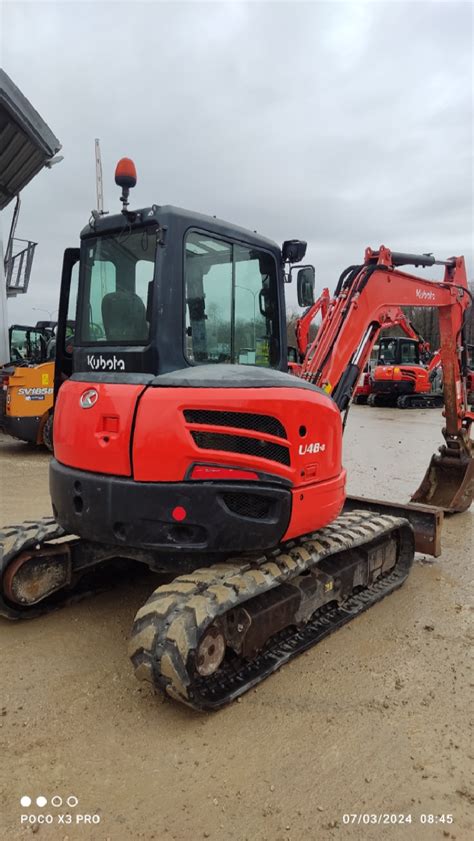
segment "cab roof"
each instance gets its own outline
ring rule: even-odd
[[[218,218],[171,205],[153,206],[130,211],[130,214],[136,214],[136,221],[127,220],[122,213],[97,217],[92,217],[89,223],[81,232],[81,239],[122,230],[130,224],[132,228],[150,224],[158,224],[162,226],[178,224],[185,228],[202,228],[219,234],[224,237],[241,240],[252,245],[274,250],[281,247],[274,241],[255,232]]]

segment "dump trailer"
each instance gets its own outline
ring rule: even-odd
[[[199,710],[217,710],[260,682],[280,666],[402,585],[411,568],[422,522],[440,521],[440,511],[423,506],[347,503],[342,452],[342,418],[373,341],[394,303],[410,305],[418,290],[431,296],[447,317],[440,320],[447,403],[446,453],[429,469],[435,472],[424,495],[442,487],[444,470],[451,476],[445,500],[450,510],[467,508],[472,498],[469,428],[472,419],[462,401],[463,375],[452,337],[459,335],[469,297],[462,257],[446,261],[445,280],[436,284],[398,272],[397,257],[387,249],[367,253],[364,262],[343,277],[299,377],[288,373],[284,289],[289,267],[301,263],[307,243],[287,239],[282,247],[258,234],[216,219],[168,205],[129,210],[129,190],[137,182],[133,162],[123,158],[116,168],[116,182],[122,189],[122,213],[105,216],[95,214],[82,232],[80,249],[67,249],[63,263],[56,358],[55,444],[49,475],[53,517],[3,530],[1,613],[11,619],[29,618],[73,598],[83,578],[113,558],[133,559],[168,577],[137,612],[131,633],[130,654],[135,674],[168,696]],[[65,331],[72,268],[79,261],[79,287],[74,349],[68,353]],[[313,306],[315,274],[304,267],[296,271],[300,306]]]

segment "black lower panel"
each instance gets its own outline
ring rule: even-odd
[[[414,391],[414,382],[405,380],[399,381],[393,380],[382,381],[378,380],[374,385],[373,390],[377,395],[397,395],[412,394]]]
[[[35,417],[19,417],[4,415],[0,420],[0,428],[6,433],[25,442],[33,443],[37,443],[38,430],[41,419],[41,416]]]
[[[291,493],[287,488],[259,482],[218,482],[144,483],[125,478],[87,472],[64,466],[53,459],[50,466],[50,490],[55,518],[66,531],[92,541],[164,551],[229,552],[266,549],[275,546],[286,532],[291,512]]]

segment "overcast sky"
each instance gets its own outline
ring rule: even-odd
[[[441,258],[464,252],[473,276],[473,128],[473,6],[469,3],[443,2],[296,3],[104,2],[2,2],[1,64],[61,140],[64,162],[40,174],[24,191],[18,235],[39,241],[29,293],[9,303],[9,322],[34,320],[57,308],[63,249],[74,245],[95,204],[94,137],[101,138],[106,209],[116,213],[121,207],[112,174],[118,157],[133,156],[139,172],[131,206],[170,203],[219,216],[278,240],[295,237],[308,240],[308,256],[316,266],[318,285],[333,288],[343,267],[362,259],[365,246],[385,244],[396,250],[433,251]],[[10,213],[2,218],[5,238]]]

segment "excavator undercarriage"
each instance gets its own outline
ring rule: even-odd
[[[415,534],[407,519],[355,509],[342,514],[327,527],[298,540],[288,542],[257,556],[245,555],[190,571],[157,588],[136,615],[128,650],[138,679],[148,680],[157,689],[195,709],[218,709],[254,686],[296,655],[302,652],[402,585],[414,560]],[[9,619],[32,618],[89,594],[104,583],[90,578],[90,569],[101,567],[105,561],[124,554],[123,548],[98,546],[76,539],[69,541],[51,517],[0,532],[3,549],[4,591],[0,612]],[[151,554],[134,550],[134,559],[158,565]]]

